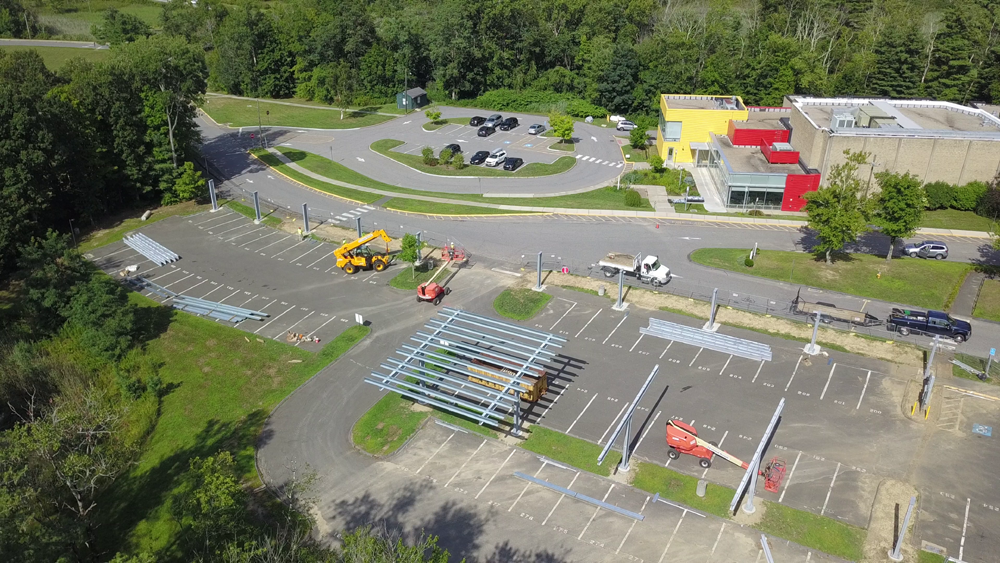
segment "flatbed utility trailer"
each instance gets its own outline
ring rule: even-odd
[[[829,323],[835,320],[855,325],[868,327],[882,325],[883,321],[874,316],[867,313],[838,307],[832,303],[810,302],[801,298],[801,288],[792,303],[792,312],[796,314],[811,316],[819,311],[822,322]]]

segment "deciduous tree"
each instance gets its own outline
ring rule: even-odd
[[[573,137],[575,121],[569,116],[558,112],[553,112],[548,115],[549,124],[555,136],[559,138],[564,142],[571,142]]]
[[[885,171],[875,174],[880,186],[880,192],[874,197],[872,219],[882,233],[890,238],[890,243],[886,261],[891,261],[894,245],[897,239],[912,236],[919,225],[926,205],[926,197],[919,179],[908,173],[902,175]]]
[[[826,179],[827,185],[817,190],[806,194],[806,209],[809,227],[815,231],[818,241],[813,250],[824,253],[827,264],[832,264],[831,252],[841,250],[846,244],[855,241],[859,235],[867,230],[867,223],[860,198],[862,183],[856,174],[859,167],[867,162],[867,154],[862,152],[853,153],[846,151],[847,159],[845,163],[834,166]]]

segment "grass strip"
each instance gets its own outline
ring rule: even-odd
[[[445,279],[451,274],[451,270],[446,268],[439,274],[435,276],[436,269],[430,269],[425,266],[414,268],[407,268],[403,269],[395,276],[390,280],[389,285],[397,289],[406,290],[416,290],[418,286],[426,282],[431,281],[432,276],[436,282]]]
[[[292,106],[264,101],[208,96],[200,107],[216,122],[222,124],[228,124],[232,127],[257,127],[260,122],[265,126],[305,127],[320,129],[351,129],[379,124],[395,118],[390,116],[347,110],[343,112],[333,108]]]
[[[152,215],[144,222],[140,217],[148,208],[138,209],[126,212],[98,225],[95,229],[89,230],[81,236],[78,250],[84,253],[122,239],[128,232],[140,230],[140,228],[173,216],[184,215],[189,215],[210,209],[210,205],[190,201],[172,205],[159,207],[152,209]]]
[[[751,269],[743,265],[748,249],[703,248],[695,251],[690,255],[691,260],[703,265],[755,276],[826,289],[878,300],[940,310],[944,308],[972,266],[964,263],[903,258],[888,263],[881,257],[863,254],[852,254],[840,257],[828,266],[823,258],[799,252],[768,250],[759,252]]]
[[[992,279],[986,279],[983,283],[972,316],[996,322],[1000,322],[1000,280]]]
[[[535,316],[551,299],[551,295],[540,291],[534,291],[530,289],[504,289],[493,302],[493,306],[497,313],[505,317],[516,320],[526,320]]]
[[[945,563],[947,559],[943,555],[923,550],[920,550],[918,557],[918,563]]]
[[[360,203],[372,203],[380,199],[381,195],[320,181],[299,172],[286,165],[273,155],[262,149],[255,149],[252,153],[263,162],[285,176],[299,183],[312,188]],[[350,170],[327,159],[328,163],[334,167],[339,166],[346,170]],[[354,183],[347,180],[340,180],[349,183]],[[340,179],[335,177],[331,179]]]
[[[61,69],[68,61],[80,58],[93,63],[101,62],[107,59],[112,51],[108,50],[84,49],[79,48],[61,47],[40,47],[24,46],[2,45],[0,49],[12,52],[17,51],[36,51],[41,57],[45,65],[49,70],[54,71]]]
[[[592,289],[575,286],[567,285],[561,286],[564,289],[572,291],[580,292],[581,293],[585,293],[597,296],[599,295],[597,291]]]
[[[226,203],[226,206],[243,215],[251,219],[256,219],[256,214],[253,208],[238,202],[232,201]],[[283,222],[280,218],[270,215],[264,215],[262,218],[262,223],[267,226],[274,227],[278,227]]]
[[[534,452],[549,458],[598,475],[609,476],[611,469],[617,465],[621,459],[620,453],[610,452],[602,465],[597,465],[597,459],[603,448],[586,440],[577,438],[536,425],[531,427],[528,438],[519,446],[524,449]]]
[[[380,154],[416,170],[429,174],[445,176],[505,177],[533,177],[553,175],[566,172],[576,164],[576,159],[568,156],[561,157],[551,164],[534,162],[523,166],[515,171],[506,171],[499,167],[491,168],[483,166],[467,166],[460,170],[428,165],[423,162],[423,157],[419,155],[398,153],[390,149],[403,145],[403,141],[384,139],[372,143],[371,149]]]
[[[570,152],[575,151],[575,144],[571,141],[567,142],[563,141],[559,141],[548,146],[548,148],[555,150]]]
[[[506,210],[493,207],[483,207],[467,205],[446,203],[405,198],[394,198],[381,205],[385,208],[400,211],[433,215],[529,215],[536,214],[532,212],[514,211]]]
[[[719,485],[709,483],[704,498],[697,496],[696,491],[698,479],[671,470],[653,463],[642,462],[638,464],[632,486],[651,493],[659,493],[661,497],[687,505],[696,510],[710,513],[723,518],[730,518],[729,507],[735,490]]]
[[[822,516],[776,503],[766,502],[764,517],[754,527],[766,534],[772,535],[851,561],[860,561],[863,554],[863,545],[867,534],[866,530]]]
[[[434,131],[448,124],[455,124],[468,126],[469,124],[470,118],[466,117],[467,118],[448,118],[426,123],[421,127],[426,131]]]
[[[963,230],[988,232],[992,229],[993,220],[981,216],[971,211],[962,211],[950,209],[940,209],[942,210],[924,211],[919,227],[926,228],[932,228],[953,230]]]
[[[988,360],[965,353],[955,352],[955,359],[969,366],[982,372],[986,371]],[[985,382],[995,385],[1000,385],[1000,362],[996,361],[990,363],[989,377]],[[956,377],[976,381],[980,381],[977,376],[963,369],[956,365],[952,364],[952,374]]]
[[[411,437],[429,415],[429,411],[418,411],[413,409],[413,402],[394,392],[389,392],[359,419],[352,430],[352,439],[355,445],[364,451],[374,455],[384,456],[393,453]]]

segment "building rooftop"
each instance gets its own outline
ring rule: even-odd
[[[748,121],[733,121],[735,129],[753,129],[782,130],[786,128],[780,121],[781,118],[787,118],[790,112],[779,112],[775,111],[763,112],[750,111]]]
[[[902,135],[911,134],[946,137],[962,137],[973,135],[980,137],[994,137],[1000,140],[1000,119],[986,111],[948,102],[920,100],[855,99],[851,98],[811,98],[791,96],[790,101],[818,128],[827,129],[842,134]]]
[[[738,96],[711,96],[689,95],[676,95],[664,94],[663,97],[667,105],[668,109],[694,109],[717,110],[744,110],[746,107]]]
[[[792,174],[804,174],[802,168],[797,164],[773,164],[768,162],[758,147],[737,147],[733,146],[728,136],[712,134],[712,138],[721,151],[724,159],[730,166],[734,173],[769,173]]]

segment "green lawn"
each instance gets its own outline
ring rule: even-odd
[[[682,503],[694,509],[710,513],[723,518],[730,518],[729,506],[735,490],[709,482],[704,499],[696,495],[697,478],[685,475],[653,463],[639,463],[633,482],[633,486],[651,493],[659,493],[662,497]]]
[[[529,437],[521,444],[522,448],[539,454],[557,461],[563,462],[575,467],[598,475],[609,476],[611,471],[621,460],[621,453],[610,451],[602,466],[597,464],[597,459],[603,448],[596,444],[536,425],[531,427]]]
[[[407,265],[404,265],[397,275],[389,281],[390,286],[398,289],[411,291],[416,290],[419,285],[425,282],[431,281],[432,276],[437,283],[445,279],[451,274],[451,270],[447,268],[443,269],[436,277],[435,273],[441,268],[427,269],[426,262],[421,266],[414,269]]]
[[[1000,322],[1000,280],[992,279],[986,279],[983,283],[973,314],[974,317]]]
[[[993,221],[987,218],[978,215],[971,211],[962,211],[950,209],[941,209],[943,210],[925,211],[920,226],[926,228],[949,229],[990,232]]]
[[[149,307],[156,307],[165,332],[147,344],[147,352],[160,366],[159,372],[166,389],[161,405],[159,419],[143,453],[132,472],[118,481],[102,504],[103,531],[107,545],[121,546],[123,537],[130,551],[148,551],[166,560],[176,556],[177,525],[171,513],[171,503],[191,458],[210,456],[221,450],[232,451],[244,479],[251,488],[260,484],[254,465],[254,446],[265,419],[280,400],[367,335],[370,329],[362,326],[351,327],[325,345],[321,352],[314,353],[266,338],[259,339],[244,332],[192,315],[159,307],[149,300],[133,294],[135,300]]]
[[[635,171],[639,176],[637,183],[640,184],[659,185],[665,187],[668,194],[675,195],[684,195],[686,187],[681,178],[681,172],[669,169],[662,173],[656,173],[649,169],[645,169]],[[691,185],[690,195],[694,196],[698,194],[697,189]],[[689,176],[689,173],[683,172],[684,176]]]
[[[649,157],[656,152],[655,146],[644,149],[634,149],[629,145],[621,146],[627,162],[647,162]]]
[[[512,215],[531,214],[524,212],[503,210],[498,208],[445,203],[403,198],[394,198],[383,204],[384,208],[402,211],[432,215]]]
[[[946,563],[946,558],[942,555],[930,552],[924,550],[920,550],[918,557],[918,563]]]
[[[1,49],[8,51],[25,51],[32,50],[37,51],[42,58],[46,67],[50,70],[54,71],[63,67],[67,61],[77,58],[82,58],[88,61],[95,62],[106,60],[110,55],[110,50],[85,49],[65,47],[37,47],[15,46],[0,46]]]
[[[228,124],[232,127],[256,126],[260,123],[265,125],[327,129],[347,129],[375,125],[393,119],[393,117],[369,113],[345,111],[341,120],[341,111],[335,109],[318,107],[310,108],[285,105],[261,100],[258,113],[258,101],[211,96],[207,96],[201,107],[212,119],[221,124]]]
[[[448,124],[455,124],[468,126],[469,124],[470,118],[466,117],[467,118],[448,118],[426,123],[422,126],[425,131],[434,131]]]
[[[161,24],[160,19],[163,9],[162,5],[151,1],[145,2],[136,0],[128,1],[104,0],[91,0],[85,3],[77,3],[78,8],[73,8],[61,13],[55,13],[47,9],[42,9],[39,14],[39,22],[52,31],[52,38],[57,39],[92,40],[91,25],[101,23],[105,11],[113,6],[121,12],[136,16],[142,20],[155,30],[160,28]]]
[[[516,320],[526,320],[533,317],[544,308],[551,299],[551,295],[543,292],[529,289],[506,289],[497,296],[493,303],[495,311],[502,316]]]
[[[211,209],[210,204],[201,204],[191,201],[168,206],[152,207],[153,214],[146,221],[142,221],[140,217],[148,208],[142,208],[124,213],[99,224],[93,228],[83,228],[79,225],[74,225],[81,230],[81,235],[78,235],[79,251],[84,253],[122,239],[126,233],[176,215],[188,215]]]
[[[973,368],[981,371],[985,371],[988,362],[986,358],[982,358],[963,353],[955,353],[955,359]],[[1000,385],[1000,362],[996,358],[990,363],[989,376],[986,382],[996,385]],[[977,376],[955,365],[952,365],[952,375],[956,377],[975,381],[979,381]]]
[[[256,219],[256,214],[253,207],[234,201],[230,201],[225,205],[237,212],[251,219]],[[261,210],[262,218],[262,223],[267,226],[274,227],[278,227],[283,221],[278,217],[268,214],[267,210],[263,209]]]
[[[535,198],[501,198],[485,197],[479,194],[462,194],[426,191],[397,186],[377,181],[319,155],[286,147],[275,148],[299,166],[330,179],[378,190],[402,194],[427,196],[486,203],[493,205],[508,205],[540,207],[647,211],[654,210],[644,197],[641,206],[633,209],[624,205],[624,193],[611,187],[598,189],[587,192],[562,196]],[[272,168],[304,184],[329,193],[368,203],[375,201],[381,196],[325,183],[296,172],[262,150],[257,149],[253,152]],[[503,211],[472,211],[468,208],[464,211],[446,211],[440,206],[423,202],[417,203],[411,200],[391,200],[398,210],[435,214],[483,214],[512,213]]]
[[[404,144],[403,141],[384,139],[372,143],[371,148],[376,152],[412,168],[425,173],[446,176],[506,177],[532,177],[552,175],[566,172],[576,164],[576,159],[571,157],[561,157],[551,164],[533,162],[525,165],[513,172],[503,170],[502,167],[468,166],[460,170],[438,166],[432,166],[424,164],[422,156],[415,154],[404,154],[390,150]]]
[[[702,204],[688,204],[688,209],[685,211],[685,204],[680,203],[672,205],[676,212],[681,213],[704,215],[712,217],[740,217],[760,219],[776,219],[790,221],[798,221],[806,224],[806,218],[792,215],[780,215],[763,213],[759,215],[752,215],[742,212],[720,213],[712,213],[707,211]],[[694,189],[691,193],[694,194]]]
[[[767,502],[764,517],[755,527],[764,533],[786,539],[814,549],[852,561],[859,561],[862,557],[863,547],[867,531],[863,529],[840,522],[836,520],[771,502]]]
[[[384,456],[394,452],[413,435],[430,413],[426,411],[416,411],[412,409],[413,401],[393,392],[389,392],[360,418],[352,430],[352,439],[355,445],[370,454]]]
[[[726,249],[702,248],[689,255],[692,261],[704,265],[756,276],[816,287],[889,302],[942,310],[947,307],[971,267],[968,263],[914,259],[895,259],[888,265],[883,257],[861,254],[842,256],[831,265],[826,265],[823,258],[800,252],[760,250],[752,269],[744,266],[744,259],[749,253],[749,249]]]
[[[562,151],[571,152],[575,151],[575,144],[571,141],[561,141],[554,143],[549,146],[550,149]]]

